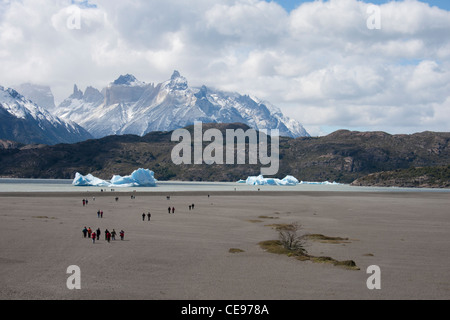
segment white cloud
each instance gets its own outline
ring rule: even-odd
[[[327,127],[363,128],[406,133],[427,130],[449,130],[450,96],[450,12],[413,0],[390,2],[380,6],[381,30],[368,30],[367,25],[369,3],[353,0],[308,1],[289,13],[276,3],[256,0],[199,0],[191,1],[177,0],[159,1],[137,0],[132,1],[112,0],[89,1],[93,6],[81,5],[75,8],[69,0],[22,0],[16,1],[0,2],[0,85],[8,86],[28,82],[51,85],[58,101],[69,95],[75,82],[82,88],[91,85],[101,88],[121,74],[132,73],[142,81],[157,82],[167,79],[175,68],[180,70],[193,85],[206,85],[256,95],[277,105],[288,115],[297,119],[315,132],[321,132]],[[68,20],[74,11],[70,8],[80,10],[80,29],[68,28]]]

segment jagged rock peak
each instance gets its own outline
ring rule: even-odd
[[[181,76],[179,72],[180,71],[175,70],[174,71],[171,77],[171,80],[175,80],[177,78],[181,77]]]
[[[23,98],[15,89],[9,88],[6,90],[10,95],[11,97],[15,99],[18,98]]]
[[[113,85],[129,85],[139,81],[134,77],[134,76],[130,74],[125,74],[127,75],[122,75],[117,79],[113,82]]]
[[[74,84],[73,94],[69,97],[73,99],[77,99],[81,100],[83,97],[83,92],[78,88],[76,84]]]
[[[184,90],[188,89],[188,83],[186,78],[180,75],[180,73],[176,70],[175,70],[172,75],[169,83],[169,87],[172,89],[177,90]]]
[[[207,87],[204,85],[202,85],[202,87],[200,89],[195,95],[198,99],[202,99],[202,98],[206,99],[208,91]]]
[[[93,102],[102,101],[104,98],[100,91],[99,91],[95,88],[91,86],[88,86],[85,91],[83,98],[86,102]]]

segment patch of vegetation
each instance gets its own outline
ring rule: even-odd
[[[349,240],[342,238],[325,236],[316,234],[303,236],[297,234],[301,228],[301,224],[293,223],[289,225],[278,225],[279,240],[274,240],[264,241],[259,243],[260,247],[264,250],[271,253],[285,255],[296,258],[297,260],[304,261],[310,261],[316,263],[329,263],[335,266],[342,267],[351,270],[360,270],[354,261],[352,260],[339,261],[330,257],[316,257],[309,254],[308,253],[305,248],[305,244],[306,240],[312,240],[331,241],[331,243],[337,243],[340,241]]]
[[[293,253],[289,250],[283,247],[283,246],[279,240],[267,240],[269,241],[264,241],[259,243],[260,247],[266,251],[272,253],[277,254],[281,254],[288,255]]]
[[[53,217],[51,218],[47,217],[49,216],[34,216],[31,218],[38,219],[48,219],[55,220],[57,219]]]
[[[278,231],[287,231],[291,230],[291,232],[294,228],[295,227],[291,224],[272,224],[270,225],[266,225],[267,227],[271,227]]]
[[[330,237],[320,234],[308,234],[303,237],[306,239],[314,241],[318,241],[322,243],[330,243],[337,244],[346,243],[350,243],[349,239],[347,238],[334,237]]]
[[[263,219],[280,219],[277,217],[273,217],[267,216],[261,215],[263,216],[259,216],[258,218]]]
[[[234,253],[232,254],[237,253],[241,253],[245,252],[244,250],[236,248],[231,248],[230,250],[229,248],[229,253]]]
[[[310,257],[309,261],[310,260],[315,263],[329,263],[334,265],[335,266],[340,266],[350,270],[360,270],[360,268],[358,268],[356,264],[353,260],[339,261],[334,259],[330,257]]]
[[[281,241],[277,240],[271,240],[265,241],[259,243],[260,247],[267,252],[276,254],[285,255],[289,256],[301,261],[310,261],[314,263],[329,263],[339,267],[343,267],[349,270],[360,270],[360,269],[353,260],[339,261],[330,257],[318,257],[312,256],[304,252],[299,252],[295,250],[290,250],[286,248],[282,245]]]

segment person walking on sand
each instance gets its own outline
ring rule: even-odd
[[[176,213],[175,212],[175,208],[173,206],[172,208],[172,214]]]
[[[191,211],[192,207],[193,206],[189,205],[189,211]]]
[[[98,218],[100,218],[100,210],[98,210],[97,213]]]
[[[151,219],[151,214],[152,213],[148,212],[147,217],[148,217],[148,221],[152,220]]]
[[[171,211],[171,207],[168,208],[168,212],[170,215]]]
[[[103,218],[103,211],[101,209],[100,213],[100,217]]]
[[[88,231],[88,235],[90,238],[92,234],[92,230],[89,226]]]
[[[114,242],[115,240],[116,232],[114,228],[113,231],[111,233],[111,237]]]
[[[144,212],[142,215],[142,221],[145,221],[145,216],[146,216]]]
[[[96,236],[96,233],[94,233],[96,232],[92,233],[92,240],[95,245]]]
[[[111,233],[108,232],[106,236],[108,244],[109,242],[110,244],[111,237]]]
[[[122,229],[120,232],[120,237],[123,242],[124,239],[124,232]]]
[[[85,226],[83,230],[82,231],[85,239],[87,236],[88,231],[86,227]]]
[[[192,204],[192,210],[194,210],[194,204]]]
[[[107,228],[105,231],[105,240],[107,240],[107,235],[109,232],[109,231]]]
[[[82,201],[84,207],[86,204],[86,200],[84,199]]]
[[[97,240],[99,240],[101,232],[99,227],[96,232],[97,238]]]

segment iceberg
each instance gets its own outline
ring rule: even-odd
[[[134,171],[131,175],[123,177],[119,175],[114,175],[110,181],[103,180],[96,177],[91,174],[84,176],[77,172],[71,185],[78,186],[86,186],[109,187],[153,187],[157,185],[157,181],[154,177],[154,172],[147,169],[139,169]]]
[[[318,185],[342,185],[342,184],[334,182],[327,182],[329,181],[321,182],[311,182],[303,181],[299,183],[301,184]]]
[[[84,176],[77,172],[74,179],[72,183],[72,185],[77,186],[96,186],[107,187],[111,184],[110,183],[104,180],[98,179],[100,178],[95,177],[91,174]]]
[[[157,181],[154,177],[154,172],[147,169],[139,169],[135,171],[130,175],[123,177],[118,175],[114,175],[111,181],[112,186],[123,187],[151,187],[156,186]]]
[[[321,182],[312,182],[300,181],[293,176],[289,175],[282,179],[269,178],[265,178],[261,175],[259,176],[251,176],[244,180],[240,180],[236,182],[238,183],[250,185],[264,185],[287,186],[295,186],[300,184],[315,185],[342,185],[335,182],[327,182],[329,181]]]
[[[258,176],[251,176],[246,179],[248,180],[239,180],[238,183],[245,183],[248,185],[267,185],[286,186],[294,186],[299,184],[299,181],[294,177],[289,175],[282,179],[270,178],[266,178],[262,175]]]
[[[300,183],[299,180],[292,176],[289,175],[285,177],[282,181],[288,185],[298,185]]]

